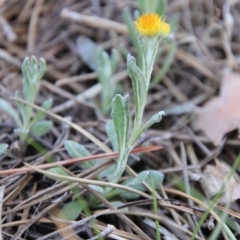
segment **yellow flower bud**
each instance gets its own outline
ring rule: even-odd
[[[150,13],[152,14],[145,14],[139,17],[135,22],[135,26],[138,32],[142,35],[151,37],[159,35],[167,36],[169,34],[170,30],[170,25],[163,20],[159,15],[155,13]]]

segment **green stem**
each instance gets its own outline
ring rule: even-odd
[[[115,173],[111,179],[111,182],[116,183],[118,182],[122,175],[125,170],[125,168],[127,164],[128,157],[132,149],[132,147],[131,146],[127,146],[123,152],[122,155],[121,153],[117,162]]]

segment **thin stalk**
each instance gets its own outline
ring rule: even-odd
[[[152,185],[152,190],[153,198],[153,202],[154,214],[157,215],[158,215],[158,206],[156,194],[155,189],[153,178],[151,179]],[[161,240],[160,230],[159,221],[157,220],[155,220],[156,230],[156,238],[157,240]]]

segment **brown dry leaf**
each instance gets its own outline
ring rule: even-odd
[[[208,198],[210,199],[216,195],[226,182],[226,186],[221,196],[218,200],[218,203],[225,204],[232,202],[240,198],[240,185],[237,181],[236,177],[233,175],[228,181],[228,177],[231,171],[231,170],[230,166],[223,162],[216,161],[216,165],[207,165],[205,169],[204,170],[201,182],[201,184]]]
[[[204,105],[203,107],[196,110],[196,118],[193,123],[194,130],[200,130],[204,132],[215,145],[220,145],[223,138],[225,134],[231,131],[236,129],[240,129],[240,75],[236,73],[231,73],[224,76],[220,93],[220,97],[215,97]]]

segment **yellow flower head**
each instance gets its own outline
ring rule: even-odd
[[[165,36],[169,34],[170,30],[170,25],[163,20],[159,15],[155,13],[150,13],[152,14],[145,14],[139,17],[135,22],[135,26],[137,30],[141,35],[146,36],[152,36],[163,35]]]

